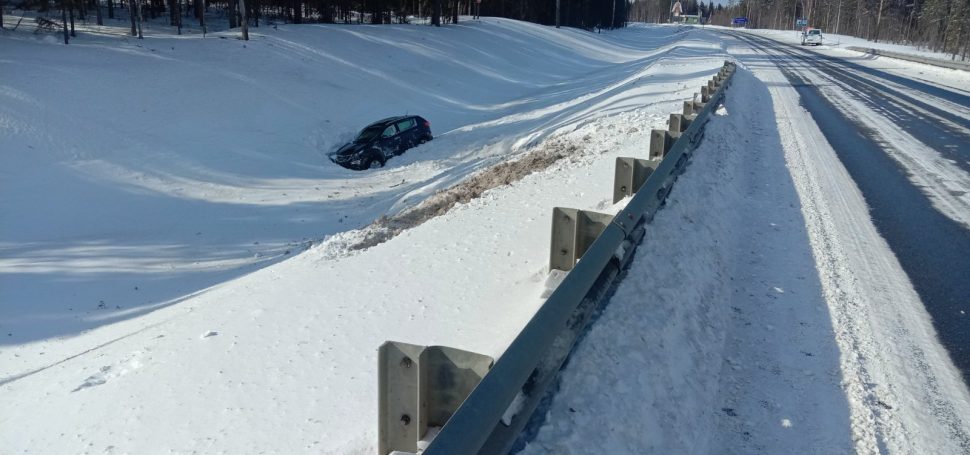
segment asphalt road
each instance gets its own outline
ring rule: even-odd
[[[936,152],[951,165],[970,173],[970,120],[941,106],[940,99],[970,109],[970,96],[927,83],[749,34],[731,34],[750,45],[757,53],[747,58],[758,63],[770,62],[776,64],[799,94],[802,106],[809,112],[863,194],[876,227],[892,249],[930,314],[941,341],[966,379],[970,379],[970,228],[937,210],[926,192],[914,183],[897,157],[907,154],[907,144],[886,143],[886,124],[871,124],[863,117],[846,112],[846,106],[861,104],[916,140]],[[960,188],[957,192],[970,192],[970,188]],[[852,103],[840,102],[847,97],[851,98]]]

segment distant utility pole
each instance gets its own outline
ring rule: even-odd
[[[560,28],[560,0],[556,0],[556,28]]]

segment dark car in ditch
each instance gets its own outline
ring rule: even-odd
[[[419,116],[413,115],[406,115],[387,118],[373,123],[364,128],[353,141],[342,146],[328,155],[331,160],[337,164],[350,169],[360,170],[383,167],[388,159],[401,154],[413,147],[433,139],[430,127],[430,122]]]

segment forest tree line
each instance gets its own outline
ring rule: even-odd
[[[873,41],[912,45],[949,54],[955,59],[968,60],[970,52],[970,0],[733,0],[722,6],[706,7],[695,0],[682,0],[685,14],[702,14],[711,24],[729,26],[735,17],[747,17],[747,28],[763,28],[794,31],[796,19],[807,19],[810,26],[835,34],[849,35]],[[668,22],[671,0],[636,0],[630,9],[630,21]]]
[[[94,15],[97,24],[103,25],[103,16],[114,18],[118,10],[131,19],[131,35],[140,35],[140,20],[167,16],[170,24],[180,34],[183,21],[193,20],[205,29],[205,15],[215,13],[227,17],[230,29],[240,28],[244,38],[248,37],[247,27],[265,25],[267,21],[290,23],[362,23],[375,24],[406,23],[418,18],[430,18],[430,24],[457,23],[460,15],[477,15],[502,17],[549,25],[558,25],[588,29],[621,27],[629,20],[643,22],[669,22],[672,0],[483,0],[479,5],[473,0],[12,0],[0,0],[12,4],[15,9],[39,11],[53,18],[61,17],[66,41],[69,22],[72,35],[75,16],[83,20]],[[715,4],[711,1],[682,0],[684,14],[700,14],[712,24],[730,26],[734,17],[748,17],[748,28],[795,29],[795,19],[806,18],[810,25],[831,33],[850,35],[873,41],[910,44],[950,54],[955,58],[970,59],[970,0],[729,0],[727,4]],[[49,20],[47,26],[61,25]]]
[[[15,0],[14,9],[37,11],[49,17],[38,19],[39,25],[52,24],[60,15],[63,25],[66,44],[70,33],[73,37],[75,17],[84,21],[91,15],[98,25],[103,25],[105,16],[111,20],[122,13],[130,19],[132,36],[141,36],[141,22],[167,16],[170,24],[179,34],[184,21],[193,20],[205,30],[205,17],[214,13],[227,17],[229,29],[242,28],[243,39],[248,39],[248,28],[272,23],[357,23],[378,24],[407,23],[417,18],[429,20],[430,24],[457,23],[460,15],[480,15],[510,18],[548,25],[559,25],[588,29],[621,27],[626,23],[628,0],[485,0],[479,4],[472,0]]]

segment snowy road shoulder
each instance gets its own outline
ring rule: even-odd
[[[656,217],[626,277],[561,374],[561,384],[540,432],[522,453],[744,453],[754,451],[776,454],[790,447],[849,450],[848,406],[839,386],[838,353],[820,289],[794,187],[787,173],[774,123],[762,113],[772,108],[765,86],[742,69],[727,93],[726,114],[713,118],[707,126],[704,139],[666,206]]]

